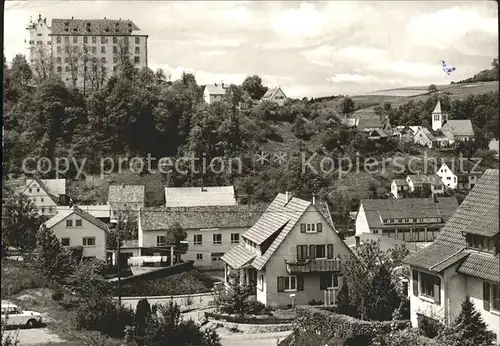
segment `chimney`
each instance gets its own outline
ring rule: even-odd
[[[315,205],[316,205],[316,200],[314,192],[312,195],[312,204]]]
[[[355,236],[355,246],[357,249],[360,245],[360,236]]]

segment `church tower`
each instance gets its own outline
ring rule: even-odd
[[[441,103],[439,98],[438,101],[432,113],[432,129],[433,131],[437,131],[441,129],[444,122],[447,121],[447,114],[443,113],[441,109]]]

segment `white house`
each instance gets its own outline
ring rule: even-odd
[[[404,179],[393,179],[392,183],[391,184],[391,191],[392,195],[396,198],[403,198],[405,193],[409,192],[409,187],[408,182]]]
[[[453,164],[447,165],[449,164],[444,163],[439,167],[436,173],[442,180],[444,185],[451,189],[464,189],[469,190],[473,188],[479,178],[483,173],[482,171],[472,171],[470,166],[472,165],[468,161],[462,162],[462,167],[457,167]]]
[[[447,223],[434,243],[407,258],[405,262],[409,265],[412,273],[409,287],[411,318],[412,325],[416,328],[419,319],[431,318],[447,325],[453,322],[460,312],[462,300],[468,295],[488,326],[496,335],[496,342],[500,343],[500,244],[499,221],[499,171],[489,169],[483,175]]]
[[[409,187],[409,192],[416,193],[425,194],[426,192],[432,194],[430,195],[444,194],[444,185],[440,177],[435,174],[429,174],[431,175],[423,174],[417,174],[415,175],[407,175],[406,181]],[[424,197],[429,197],[427,196],[421,196]]]
[[[204,89],[203,94],[204,101],[208,104],[210,104],[216,101],[222,101],[225,96],[227,92],[227,88],[228,86],[223,83],[219,84],[215,83],[213,84],[207,84]]]
[[[165,195],[166,207],[182,207],[205,206],[237,205],[236,195],[233,186],[215,186],[211,187],[165,187]]]
[[[55,216],[45,222],[45,226],[50,229],[60,240],[62,245],[68,247],[79,246],[83,246],[83,250],[82,259],[84,260],[92,258],[96,258],[106,260],[106,252],[107,236],[109,232],[108,226],[88,213],[75,206],[67,210],[58,212]]]
[[[177,222],[187,233],[188,248],[186,253],[181,256],[184,261],[192,260],[197,268],[205,270],[220,270],[224,268],[220,258],[233,247],[240,243],[242,234],[248,230],[257,220],[264,210],[264,206],[260,205],[211,205],[207,206],[144,208],[140,211],[138,226],[139,239],[138,244],[141,255],[145,253],[144,248],[164,248],[172,245],[166,243],[166,235]]]
[[[434,196],[434,198],[407,198],[395,200],[396,199],[367,199],[361,201],[355,224],[356,231],[355,234],[358,235],[365,233],[373,233],[410,242],[432,242],[439,233],[444,224],[455,211],[458,206],[457,201],[455,197],[438,197]]]
[[[110,213],[111,222],[116,222],[120,212],[138,213],[140,209],[144,207],[145,203],[145,185],[127,185],[123,184],[121,185],[110,185],[108,192],[108,203],[110,206]]]
[[[266,93],[262,96],[261,101],[267,101],[274,102],[281,106],[288,100],[288,98],[280,87],[278,87],[274,88],[268,89]]]
[[[442,181],[447,187],[451,189],[455,189],[457,187],[458,183],[458,178],[448,166],[446,163],[443,163],[436,173],[442,180]]]
[[[333,225],[325,215],[325,210],[313,198],[312,202],[294,198],[288,193],[279,194],[267,208],[259,219],[248,231],[243,234],[241,242],[222,257],[225,267],[226,282],[231,279],[230,273],[238,274],[241,283],[252,286],[256,299],[267,306],[278,307],[307,304],[312,300],[321,301],[325,304],[334,304],[338,292],[342,285],[345,259],[354,255],[337,233]]]
[[[57,212],[57,205],[65,204],[66,194],[66,179],[40,179],[36,177],[35,178],[26,180],[25,185],[20,188],[16,189],[16,193],[25,195],[26,196],[33,201],[37,208],[40,215],[49,217],[55,215]]]

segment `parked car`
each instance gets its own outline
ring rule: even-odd
[[[22,326],[33,327],[38,326],[42,324],[42,316],[40,313],[33,311],[24,311],[18,306],[10,302],[5,300],[1,300],[1,321],[2,325],[11,326]]]

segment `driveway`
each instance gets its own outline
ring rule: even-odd
[[[254,346],[257,344],[260,346],[275,346],[289,335],[291,331],[285,332],[268,333],[250,334],[230,334],[232,335],[225,334],[221,335],[221,340],[222,346]]]
[[[45,327],[43,328],[22,329],[16,330],[6,330],[4,333],[18,339],[20,345],[35,345],[53,343],[61,343],[65,341],[46,327]]]

